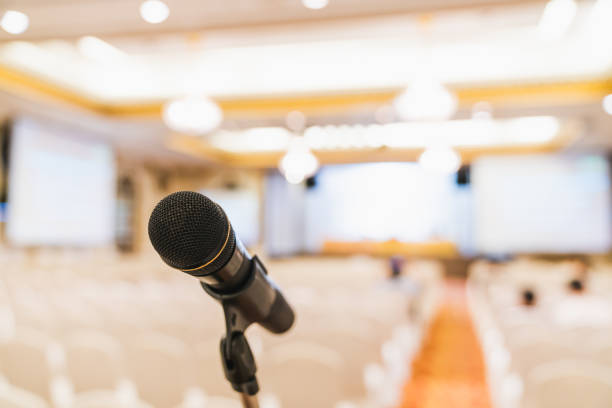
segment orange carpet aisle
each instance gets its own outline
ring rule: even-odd
[[[405,388],[401,408],[491,408],[485,377],[485,370],[480,347],[474,332],[467,308],[464,282],[448,281],[445,296],[424,340],[423,348],[414,361],[412,378]]]

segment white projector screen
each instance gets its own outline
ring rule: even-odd
[[[77,132],[54,128],[30,119],[23,118],[15,121],[12,131],[8,194],[7,237],[13,244],[23,246],[101,246],[113,243],[114,233],[115,177],[114,159],[111,148],[105,144],[85,139]]]
[[[601,156],[567,156],[536,155],[519,157],[494,157],[479,159],[472,167],[472,180],[474,199],[476,248],[479,252],[493,254],[524,253],[599,253],[609,251],[611,244],[610,204],[610,187],[607,161]]]

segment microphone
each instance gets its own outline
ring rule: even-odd
[[[240,326],[245,328],[252,323],[257,323],[273,333],[283,333],[290,329],[294,321],[293,311],[257,256],[251,257],[237,237],[223,209],[207,197],[199,193],[187,191],[181,191],[169,195],[160,201],[151,214],[148,225],[149,238],[153,246],[165,263],[199,279],[205,291],[223,304],[224,308],[237,311],[239,316],[234,315],[233,319],[241,319]]]

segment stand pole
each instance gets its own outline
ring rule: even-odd
[[[249,395],[245,393],[240,393],[241,397],[241,400],[244,408],[259,408],[259,405],[258,400],[256,395]]]

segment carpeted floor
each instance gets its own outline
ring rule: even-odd
[[[480,347],[474,332],[467,308],[464,283],[460,281],[449,281],[446,288],[446,294],[424,340],[423,347],[413,364],[412,378],[405,388],[401,408],[491,408],[485,377],[485,370]]]

